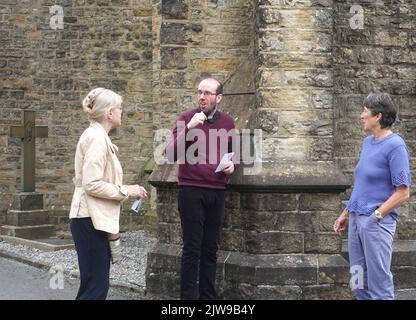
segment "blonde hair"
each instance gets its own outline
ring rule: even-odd
[[[108,89],[102,88],[96,88],[91,90],[83,100],[82,105],[84,111],[88,116],[90,120],[101,121],[103,118],[106,112],[114,107],[121,105],[122,101],[122,97],[116,93]]]

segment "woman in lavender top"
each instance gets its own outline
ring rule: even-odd
[[[392,126],[396,118],[397,110],[390,96],[386,93],[371,93],[364,100],[364,107],[361,118],[365,131],[371,134],[364,139],[362,144],[360,158],[355,170],[355,179],[353,191],[347,206],[335,222],[334,227],[334,232],[341,232],[345,230],[348,224],[348,245],[351,279],[351,286],[357,299],[385,300],[394,298],[394,288],[391,267],[393,241],[398,215],[396,208],[409,199],[411,182],[408,151],[405,143],[400,136],[392,132]]]

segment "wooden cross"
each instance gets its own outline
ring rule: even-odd
[[[35,127],[35,112],[30,110],[24,110],[24,113],[22,121],[23,126],[10,126],[10,136],[16,138],[22,139],[23,143],[23,150],[22,154],[23,162],[22,174],[23,188],[23,192],[35,192],[35,137],[48,137],[48,127],[44,126]]]

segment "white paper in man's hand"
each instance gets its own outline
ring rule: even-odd
[[[225,153],[223,157],[220,162],[215,171],[215,173],[221,172],[222,171],[225,164],[231,160],[234,155],[234,152],[230,152],[232,153]]]

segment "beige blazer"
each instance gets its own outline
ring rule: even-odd
[[[78,142],[75,155],[75,176],[73,180],[75,187],[69,217],[70,219],[74,218],[91,217],[95,229],[115,234],[119,232],[119,222],[121,206],[122,202],[128,198],[126,187],[122,185],[123,172],[118,157],[118,148],[111,141],[107,133],[101,125],[97,122],[91,122],[90,126],[83,132]]]

